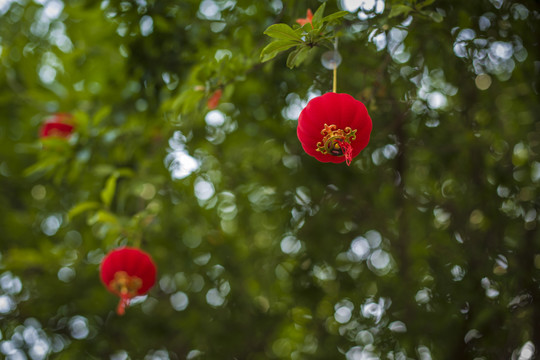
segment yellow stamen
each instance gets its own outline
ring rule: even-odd
[[[341,144],[346,143],[351,144],[352,141],[355,140],[357,130],[347,127],[344,129],[337,129],[337,125],[330,125],[324,124],[324,129],[320,132],[324,136],[322,140],[323,141],[316,143],[317,149],[315,149],[323,154],[327,154],[335,156],[344,156],[343,150]]]
[[[113,292],[122,297],[130,298],[136,296],[138,291],[142,286],[142,281],[139,277],[133,276],[128,275],[124,270],[116,272],[113,280],[109,284],[109,289]]]

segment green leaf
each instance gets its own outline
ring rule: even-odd
[[[60,153],[65,154],[67,153],[69,148],[70,148],[70,144],[68,139],[62,137],[50,136],[52,137],[48,137],[40,139],[43,145],[43,149],[49,153],[56,152]]]
[[[440,13],[433,11],[431,13],[430,11],[428,16],[436,22],[439,23],[443,21],[443,17]]]
[[[432,4],[436,0],[427,0],[422,3],[418,4],[415,6],[417,10],[421,10],[422,8]]]
[[[49,156],[27,168],[24,170],[23,175],[27,177],[42,173],[47,172],[52,169],[64,162],[64,158],[57,156]]]
[[[390,11],[389,18],[390,18],[402,15],[408,15],[409,12],[413,10],[412,8],[406,5],[399,4],[397,5],[392,6],[391,13]]]
[[[102,201],[107,208],[109,208],[112,202],[116,189],[116,182],[119,176],[118,172],[114,172],[107,180],[105,186],[101,192],[100,197]]]
[[[88,221],[88,225],[93,225],[97,223],[106,223],[115,225],[119,224],[119,221],[117,217],[113,213],[103,210],[98,210]]]
[[[326,6],[326,3],[322,3],[324,4],[321,4],[314,14],[312,19],[313,27],[315,28],[319,28],[322,22],[323,18],[324,11]]]
[[[267,28],[264,32],[264,34],[277,39],[302,41],[301,36],[294,31],[291,27],[285,24],[274,24]]]
[[[111,106],[102,106],[94,116],[93,121],[93,125],[96,126],[100,124],[111,112],[112,108]]]
[[[80,132],[81,128],[84,129],[88,126],[89,118],[88,114],[86,112],[80,111],[76,111],[72,114],[74,115],[74,119],[78,128],[77,129],[78,132]]]
[[[136,174],[135,173],[131,168],[120,168],[115,171],[118,175],[118,177],[132,177]]]
[[[323,23],[332,21],[337,20],[349,14],[349,12],[347,11],[338,11],[338,12],[331,14],[323,18],[322,21]]]
[[[68,220],[70,220],[79,215],[89,210],[97,209],[97,208],[101,207],[101,203],[94,201],[86,201],[78,204],[71,208],[68,213]]]
[[[298,47],[297,49],[290,53],[287,59],[287,66],[292,69],[293,68],[298,66],[304,61],[307,56],[310,49],[310,48],[306,46],[301,46],[303,47]]]
[[[106,207],[109,208],[111,204],[115,194],[116,190],[116,185],[118,177],[130,177],[134,176],[134,172],[129,168],[121,168],[114,171],[109,177],[106,182],[105,186],[101,192],[100,197]]]
[[[313,30],[314,28],[312,24],[312,23],[307,22],[309,23],[304,24],[301,28],[304,32],[309,32]]]
[[[204,92],[191,89],[187,89],[180,93],[177,97],[172,100],[171,108],[181,113],[187,113],[194,110],[199,102],[204,98]]]
[[[261,62],[265,62],[275,57],[279,52],[285,51],[294,46],[301,43],[296,41],[290,40],[277,40],[270,43],[262,50],[260,55],[261,59]]]
[[[45,172],[50,169],[53,168],[55,164],[50,162],[45,161],[41,161],[36,163],[29,167],[24,170],[23,175],[26,177],[32,176],[39,173]]]

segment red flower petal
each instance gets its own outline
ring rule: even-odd
[[[372,127],[372,122],[365,105],[348,94],[340,94],[331,92],[312,99],[302,111],[299,117],[297,130],[297,134],[302,146],[306,153],[314,157],[321,162],[327,162],[340,163],[344,161],[351,161],[346,156],[340,155],[335,155],[323,152],[318,148],[318,144],[322,142],[325,136],[321,132],[325,129],[325,125],[335,125],[337,130],[345,130],[349,128],[356,131],[354,139],[350,138],[347,142],[350,143],[351,150],[351,159],[358,155],[368,144]]]

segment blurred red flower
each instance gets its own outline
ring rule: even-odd
[[[51,136],[66,138],[72,133],[74,129],[73,122],[73,115],[66,113],[57,113],[48,118],[42,126],[41,126],[39,134],[40,138],[53,137]]]
[[[313,15],[311,9],[308,9],[307,11],[306,18],[300,18],[295,21],[299,24],[301,25],[299,26],[303,26],[307,23],[309,23],[313,25],[312,23]]]
[[[352,159],[360,153],[368,144],[372,127],[372,122],[365,105],[348,94],[330,92],[320,96],[313,98],[302,111],[298,120],[297,134],[305,152],[322,162],[340,163],[344,161],[349,165]]]
[[[117,308],[117,313],[122,316],[125,312],[125,308],[133,297],[146,294],[155,283],[157,270],[150,255],[140,249],[128,247],[121,247],[110,252],[105,256],[101,264],[100,271],[100,276],[103,283],[110,292],[120,297],[120,301]]]
[[[219,89],[215,91],[209,99],[207,103],[207,107],[211,110],[215,109],[219,104],[220,99],[222,95],[222,91],[223,90]]]

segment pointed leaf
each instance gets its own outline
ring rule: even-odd
[[[420,10],[424,7],[432,4],[436,0],[427,0],[422,3],[416,5],[416,9],[419,10]]]
[[[309,32],[313,30],[314,28],[312,24],[308,22],[309,23],[307,23],[300,27],[304,32]]]
[[[100,197],[106,207],[109,208],[111,204],[115,194],[116,190],[116,185],[118,177],[130,177],[134,176],[133,170],[129,168],[121,168],[114,171],[109,177],[106,182],[105,186],[101,192]]]
[[[324,4],[321,4],[314,14],[312,19],[313,27],[315,28],[319,28],[322,22],[324,12],[326,5],[326,3],[322,3]]]
[[[101,203],[94,201],[85,201],[87,202],[82,202],[76,205],[69,210],[68,215],[68,220],[70,220],[79,215],[89,210],[97,209],[97,208],[101,207]]]
[[[23,174],[26,178],[27,177],[43,172],[44,172],[54,167],[54,163],[49,162],[45,161],[41,161],[36,163],[29,167],[24,170]]]
[[[414,10],[410,7],[405,5],[399,4],[397,5],[393,5],[389,15],[389,19],[390,18],[402,15],[407,15],[410,11]]]
[[[92,217],[88,219],[87,223],[90,225],[93,225],[97,223],[106,223],[115,225],[119,223],[119,221],[117,217],[112,213],[108,211],[102,210],[98,210]]]
[[[264,34],[277,39],[290,40],[301,41],[301,36],[294,31],[291,27],[285,24],[274,24],[267,28],[264,32]]]
[[[336,20],[341,18],[350,13],[347,11],[338,11],[338,12],[331,14],[327,16],[322,19],[322,22],[328,22]]]
[[[101,192],[100,197],[102,201],[107,208],[109,208],[112,202],[116,189],[116,182],[118,178],[118,173],[114,172],[107,180],[105,186]]]
[[[294,46],[300,44],[300,42],[289,40],[278,40],[270,43],[262,50],[260,55],[261,59],[261,62],[265,62],[275,57],[279,52],[285,51]]]
[[[305,46],[301,47],[298,47],[297,49],[290,53],[287,59],[287,66],[292,69],[293,68],[300,65],[305,59],[307,56],[310,49],[309,47]]]
[[[429,15],[435,22],[439,23],[443,21],[443,17],[440,13],[433,11],[429,13]]]

